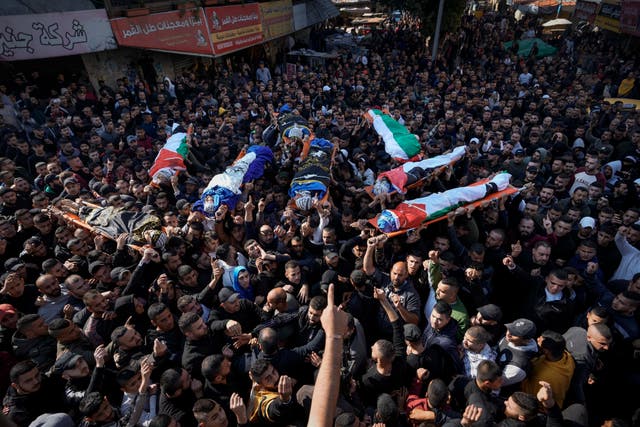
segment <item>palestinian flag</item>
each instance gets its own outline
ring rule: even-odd
[[[373,125],[374,129],[383,139],[385,146],[385,150],[390,156],[398,161],[403,162],[414,159],[420,152],[421,147],[417,136],[411,133],[403,126],[386,113],[380,110],[370,109],[364,115],[368,122]]]
[[[174,124],[172,134],[158,154],[152,166],[149,171],[153,183],[158,184],[163,180],[168,180],[179,171],[186,170],[185,160],[188,153],[187,139],[192,130],[192,126],[189,127],[189,131],[185,131],[181,126]]]
[[[384,209],[377,219],[377,228],[386,233],[390,233],[417,227],[424,223],[444,216],[449,212],[458,208],[475,202],[508,189],[511,175],[507,173],[501,173],[489,180],[464,187],[460,187],[412,200],[408,200],[400,204],[394,209]]]
[[[441,167],[445,167],[455,163],[464,157],[466,151],[464,146],[460,146],[455,148],[452,152],[415,162],[407,162],[389,171],[380,173],[373,187],[373,193],[378,194],[385,192],[396,191],[404,195],[407,191],[407,187],[412,184],[427,176],[429,172]],[[389,183],[386,184],[385,179]]]

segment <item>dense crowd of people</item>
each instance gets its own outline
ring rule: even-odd
[[[464,16],[459,31],[445,35],[437,61],[433,62],[416,25],[395,24],[373,34],[366,55],[344,54],[317,67],[298,64],[295,76],[261,63],[188,71],[171,78],[121,78],[113,88],[102,82],[98,91],[82,80],[44,80],[38,73],[18,74],[0,84],[0,254],[0,384],[6,425],[45,426],[211,427],[232,425],[439,426],[638,425],[639,346],[640,266],[640,115],[605,97],[638,97],[637,58],[622,55],[615,39],[602,32],[568,33],[559,40],[557,55],[540,58],[503,49],[502,43],[540,34],[539,20],[527,16],[519,23],[505,15],[488,13],[481,17]],[[280,144],[271,147],[276,157],[262,178],[243,185],[242,201],[232,210],[222,206],[211,219],[191,209],[210,179],[231,164],[244,147],[263,143],[263,132],[284,105],[307,120],[315,135],[339,146],[331,167],[330,196],[304,213],[289,204],[288,188],[298,163]],[[370,196],[366,189],[378,174],[396,166],[376,133],[361,117],[372,107],[386,110],[420,139],[424,157],[432,157],[466,145],[465,159],[428,177],[407,193]],[[439,222],[391,237],[379,233],[367,220],[402,201],[472,183],[505,170],[519,193],[474,208],[459,207]],[[86,203],[159,217],[164,238],[153,238],[142,248],[130,246],[130,236],[94,233],[63,214],[66,205]],[[193,127],[186,170],[162,185],[151,185],[148,171],[175,124]]]

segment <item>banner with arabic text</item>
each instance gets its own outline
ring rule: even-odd
[[[119,18],[111,20],[111,25],[119,45],[126,46],[175,52],[213,55],[209,38],[209,32],[201,7],[184,11],[173,11],[128,18]]]
[[[601,4],[599,12],[594,21],[594,24],[603,29],[618,33],[620,33],[620,28],[621,6],[619,1],[613,0],[606,0]]]
[[[213,49],[216,55],[222,55],[262,43],[264,39],[260,11],[260,6],[257,4],[248,4],[244,5],[237,5],[205,8],[205,13],[208,25],[211,31],[211,40],[213,44]]]
[[[264,40],[266,41],[274,39],[293,33],[293,8],[291,0],[281,0],[279,1],[264,3],[260,3],[260,9],[262,21]]]
[[[633,35],[640,38],[640,0],[622,0],[622,12],[620,20],[620,25],[622,32]]]
[[[94,10],[72,11],[57,13],[0,16],[0,60],[9,61],[56,57],[97,52],[117,48],[105,9]]]

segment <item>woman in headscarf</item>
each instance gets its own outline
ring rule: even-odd
[[[253,288],[250,282],[250,276],[249,272],[245,267],[241,266],[234,267],[233,276],[233,282],[232,286],[235,292],[239,294],[241,298],[249,300],[253,302],[255,300],[255,296]]]

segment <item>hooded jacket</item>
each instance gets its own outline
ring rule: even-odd
[[[39,369],[43,372],[47,371],[54,363],[56,359],[57,341],[49,335],[28,339],[22,334],[16,331],[12,339],[13,349],[16,356],[20,359],[31,359],[37,364]]]

